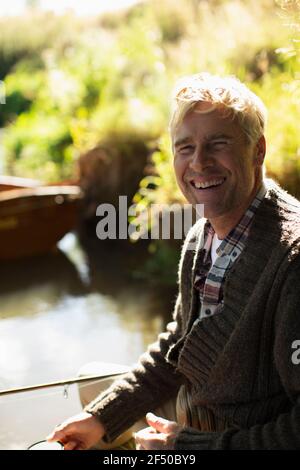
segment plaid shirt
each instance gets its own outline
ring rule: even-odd
[[[200,314],[200,320],[206,316],[210,316],[220,311],[223,306],[223,290],[226,274],[242,252],[249,234],[251,224],[256,210],[265,195],[267,190],[264,183],[263,183],[251,204],[236,227],[234,227],[216,250],[217,258],[212,266],[211,253],[212,242],[215,234],[214,230],[209,221],[207,221],[204,227],[204,238],[203,253],[196,271],[194,286],[199,292],[201,305]]]

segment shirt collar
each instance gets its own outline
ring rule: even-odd
[[[249,232],[250,226],[253,220],[256,211],[261,202],[265,197],[267,190],[266,184],[263,180],[255,196],[239,222],[223,240],[216,251],[219,256],[223,254],[227,255],[231,255],[234,249],[241,251],[244,247]],[[205,240],[203,248],[207,251],[206,252],[210,251],[212,242],[215,232],[209,221],[207,220],[204,227],[205,235]]]

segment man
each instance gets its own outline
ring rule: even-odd
[[[300,449],[300,366],[293,359],[294,348],[300,338],[300,203],[272,181],[264,178],[263,166],[266,148],[264,134],[266,111],[261,100],[237,80],[231,77],[221,78],[204,73],[180,80],[175,92],[175,105],[170,126],[174,156],[174,167],[179,186],[190,203],[204,205],[205,219],[200,219],[191,229],[184,244],[179,269],[179,292],[174,313],[174,320],[141,358],[138,365],[86,407],[85,411],[56,428],[50,439],[62,440],[68,448],[88,448],[101,438],[109,443],[144,416],[171,401],[177,405],[173,416],[147,415],[148,427],[136,433],[137,449]]]

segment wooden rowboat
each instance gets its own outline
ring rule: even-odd
[[[58,241],[68,232],[74,228],[77,224],[81,194],[79,186],[74,185],[70,186],[37,186],[33,183],[30,188],[16,185],[18,189],[11,184],[5,189],[3,183],[0,192],[0,260],[6,260],[45,253],[53,249]]]
[[[0,191],[5,191],[14,189],[29,188],[37,187],[42,185],[43,184],[39,181],[33,179],[2,175],[0,175]]]

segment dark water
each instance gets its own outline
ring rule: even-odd
[[[94,245],[84,252],[73,234],[69,234],[59,243],[59,250],[46,256],[0,265],[0,389],[23,386],[73,377],[84,363],[99,361],[130,365],[136,362],[139,356],[156,337],[170,317],[176,292],[174,287],[168,288],[155,286],[144,280],[133,280],[130,272],[143,256],[136,248],[125,250],[121,247],[108,246],[99,251]],[[53,426],[81,409],[77,394],[77,387],[72,385],[69,389],[68,399],[63,398],[63,388],[58,388],[0,397],[0,449],[23,449],[34,441],[43,439]]]

